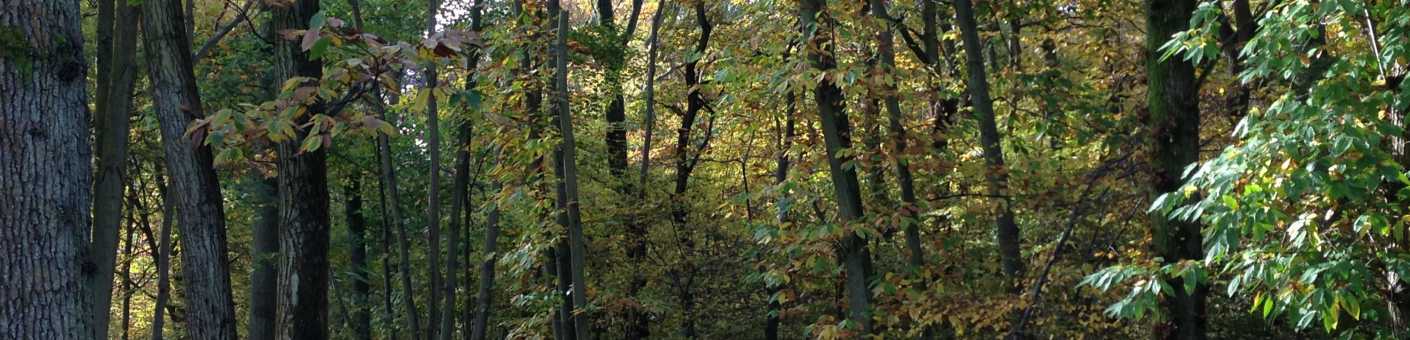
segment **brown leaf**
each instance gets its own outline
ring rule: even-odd
[[[308,51],[317,41],[319,37],[319,32],[314,30],[306,30],[302,38],[301,45],[301,49],[304,51]]]

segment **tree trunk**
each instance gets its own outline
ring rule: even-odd
[[[904,123],[904,114],[901,110],[894,79],[890,79],[895,73],[894,35],[891,31],[892,27],[888,25],[877,33],[877,57],[880,70],[885,76],[884,99],[895,160],[896,180],[900,190],[901,202],[901,227],[905,236],[905,243],[909,256],[910,271],[917,273],[923,268],[925,262],[918,225],[918,205],[914,187],[914,181],[910,170],[907,152],[909,143]],[[885,0],[870,0],[872,15],[883,21],[890,17]],[[933,331],[928,327],[923,327],[921,339],[933,339]],[[922,292],[927,290],[926,280],[923,278],[917,281],[917,289]],[[927,49],[935,46],[935,42],[926,40]],[[933,18],[928,29],[933,30]],[[931,58],[931,52],[927,52],[927,57]]]
[[[559,155],[558,160],[562,163],[560,181],[563,183],[560,208],[566,209],[570,269],[567,271],[571,274],[572,288],[571,298],[575,309],[571,316],[576,340],[591,340],[593,335],[589,333],[590,324],[586,309],[587,305],[586,293],[587,289],[584,273],[586,244],[583,233],[579,208],[576,154],[568,90],[568,51],[566,43],[570,28],[569,23],[569,12],[561,8],[560,0],[551,0],[549,4],[549,12],[557,16],[557,32],[553,49],[555,57],[554,87],[556,93],[555,107],[562,141],[558,148]]]
[[[1161,60],[1159,48],[1175,33],[1188,29],[1191,15],[1197,5],[1195,0],[1146,0],[1146,59],[1148,89],[1148,123],[1152,132],[1151,147],[1152,193],[1157,194],[1177,191],[1183,182],[1181,176],[1188,165],[1198,161],[1200,116],[1197,99],[1199,92],[1195,76],[1194,65],[1177,58]],[[1162,307],[1167,309],[1169,318],[1155,325],[1153,339],[1206,339],[1205,300],[1208,289],[1207,283],[1199,284],[1193,292],[1185,291],[1181,277],[1165,278],[1176,289],[1162,300]],[[1200,224],[1170,219],[1161,212],[1151,214],[1153,255],[1160,257],[1168,264],[1184,260],[1203,259]]]
[[[459,127],[459,142],[455,144],[456,154],[451,191],[452,199],[451,208],[449,212],[450,220],[447,240],[445,246],[447,252],[446,271],[446,276],[443,287],[443,295],[445,310],[439,323],[440,328],[439,335],[441,340],[450,340],[454,334],[456,295],[457,280],[456,273],[462,270],[458,262],[459,256],[464,250],[460,246],[460,236],[463,218],[462,214],[466,206],[469,193],[468,188],[470,184],[470,154],[468,150],[469,144],[472,138],[472,128],[468,120]]]
[[[275,331],[277,339],[319,340],[328,338],[327,319],[329,272],[327,255],[329,240],[329,200],[326,164],[326,147],[315,150],[301,152],[299,143],[308,137],[306,131],[298,131],[292,139],[277,144],[280,238]],[[279,85],[294,77],[321,78],[323,62],[310,59],[295,41],[279,40],[275,43],[277,58],[275,79]],[[319,0],[298,0],[283,7],[274,7],[271,30],[275,32],[291,29],[307,29],[309,21],[319,9]],[[308,107],[308,112],[294,122],[303,125],[310,117],[323,112],[321,103]]]
[[[162,199],[162,221],[160,233],[159,250],[154,255],[158,273],[157,294],[153,308],[153,316],[151,326],[151,340],[164,340],[165,311],[168,306],[170,298],[170,259],[172,251],[172,242],[171,237],[175,216],[175,205],[170,201],[165,178],[158,171],[156,181],[159,195]]]
[[[194,141],[184,133],[193,120],[205,116],[192,67],[190,38],[183,24],[183,13],[179,0],[150,0],[143,3],[143,33],[154,103],[160,123],[167,164],[174,190],[168,198],[174,200],[182,231],[182,275],[185,291],[188,324],[186,328],[190,339],[236,339],[236,322],[230,282],[222,195],[213,164],[211,148],[202,141]]]
[[[795,137],[796,113],[796,95],[790,88],[786,99],[784,124],[780,142],[780,148],[774,175],[775,184],[782,184],[787,181],[791,162],[789,155]],[[765,331],[765,340],[777,340],[779,327],[781,322],[781,304],[773,296],[780,292],[782,287],[776,286],[767,287],[768,298],[767,313]],[[777,206],[776,222],[781,225],[788,222],[788,214],[784,206],[788,204],[790,197],[779,196]],[[786,60],[790,55],[785,55]]]
[[[427,339],[439,339],[437,324],[440,320],[441,288],[440,243],[440,188],[441,160],[440,137],[437,100],[433,90],[438,87],[438,75],[434,63],[427,63],[423,71],[425,84],[421,91],[427,91],[425,112],[427,121],[427,152],[430,158],[429,163],[427,198],[427,232],[428,284],[427,289],[429,293],[428,306]],[[426,36],[434,36],[436,32],[437,14],[441,0],[427,0]]]
[[[249,181],[251,196],[257,212],[256,219],[252,226],[251,256],[253,260],[249,286],[250,298],[247,336],[251,339],[274,339],[277,297],[277,267],[279,252],[279,211],[276,201],[278,196],[276,179],[255,175]]]
[[[100,78],[95,91],[115,100],[101,98],[96,110],[99,116],[94,119],[96,136],[99,145],[96,151],[98,167],[94,184],[92,238],[88,251],[89,260],[96,270],[88,273],[85,289],[89,295],[91,324],[95,339],[107,339],[113,280],[119,224],[122,214],[122,200],[123,180],[128,155],[129,123],[135,74],[134,59],[137,35],[137,21],[140,11],[138,7],[123,5],[116,8],[116,21],[109,17],[105,27],[101,17],[99,31],[106,29],[116,32],[115,41],[105,45],[100,32],[98,60]],[[113,7],[111,0],[100,1],[100,7]]]
[[[638,297],[647,282],[642,264],[647,253],[647,225],[645,221],[645,212],[638,212],[629,226],[630,241],[626,253],[633,266],[631,281],[628,288],[628,296],[636,303],[627,313],[627,322],[626,339],[631,340],[645,339],[650,337],[650,319],[647,312]],[[644,94],[644,132],[637,198],[642,207],[649,207],[645,202],[650,163],[650,154],[652,147],[655,127],[654,90],[656,71],[656,64],[659,45],[658,34],[666,5],[666,1],[658,1],[656,11],[653,15],[648,42],[648,55]]]
[[[469,338],[473,340],[482,340],[486,339],[492,304],[495,275],[495,265],[498,259],[497,248],[497,240],[499,233],[499,225],[500,211],[496,199],[488,202],[491,206],[487,217],[482,254],[485,254],[481,264],[479,285],[476,302],[476,309],[472,332]]]
[[[131,276],[131,270],[133,258],[133,246],[135,242],[136,228],[136,220],[133,215],[136,207],[140,207],[139,199],[134,191],[129,193],[129,206],[127,218],[128,225],[126,237],[124,241],[122,255],[127,260],[123,262],[121,273],[123,300],[121,311],[120,327],[121,333],[120,339],[125,340],[129,339],[129,328],[131,324],[131,300],[133,293],[133,284]],[[99,326],[95,323],[95,328],[100,328],[107,329],[107,325]]]
[[[852,148],[851,130],[843,103],[843,93],[833,79],[824,76],[813,91],[822,127],[826,153],[836,201],[838,205],[840,222],[844,225],[865,223],[860,189],[855,168],[844,164],[852,160],[850,156],[838,154],[843,150]],[[866,241],[853,229],[842,239],[838,250],[839,262],[844,264],[848,312],[847,318],[858,325],[861,334],[871,334],[872,322],[868,310],[871,297],[867,284],[869,280],[870,258]],[[803,0],[800,5],[799,16],[809,43],[805,44],[810,65],[819,72],[827,72],[835,68],[834,45],[830,33],[835,25],[831,16],[827,15],[826,0]]]
[[[1007,196],[1008,179],[1001,142],[1001,137],[996,126],[994,113],[985,72],[981,46],[970,0],[955,0],[958,23],[964,45],[969,79],[967,86],[976,119],[979,125],[981,146],[988,168],[986,172],[989,199],[998,201],[995,206],[997,237],[1002,272],[1009,290],[1016,294],[1021,293],[1021,277],[1024,265],[1020,256],[1020,231],[1014,220],[1010,199]]]
[[[351,242],[350,259],[352,263],[352,282],[353,298],[351,316],[352,328],[354,339],[365,340],[371,340],[371,320],[370,287],[368,268],[366,221],[362,212],[361,174],[353,174],[349,180],[349,185],[345,194],[347,198],[345,211]]]

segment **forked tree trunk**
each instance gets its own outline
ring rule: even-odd
[[[95,90],[101,94],[96,108],[97,116],[94,120],[98,144],[96,162],[98,167],[94,184],[92,238],[88,255],[95,270],[88,274],[84,289],[88,290],[93,339],[107,339],[109,319],[119,223],[123,214],[122,203],[123,177],[127,167],[130,115],[135,74],[134,58],[136,47],[139,7],[126,5],[113,6],[112,0],[100,1],[100,7],[115,7],[115,19],[107,20],[106,26],[100,17],[98,65],[100,76]],[[102,29],[116,32],[110,44],[103,44]]]

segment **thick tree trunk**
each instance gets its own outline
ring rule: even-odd
[[[836,201],[838,205],[839,217],[844,225],[863,223],[864,215],[860,189],[855,168],[844,164],[851,162],[851,157],[838,154],[852,146],[851,130],[843,103],[843,94],[832,78],[824,77],[813,91],[822,127],[826,153]],[[866,241],[856,231],[851,231],[841,240],[838,251],[839,262],[843,263],[846,278],[847,318],[858,325],[861,334],[871,334],[873,324],[868,310],[871,297],[867,284],[869,280],[870,258]],[[835,24],[827,13],[826,0],[803,0],[800,4],[799,18],[807,35],[808,42],[805,46],[809,62],[814,69],[825,73],[835,68],[834,45],[830,32]]]
[[[560,207],[565,210],[568,236],[569,258],[572,287],[571,298],[575,310],[571,316],[577,340],[591,340],[589,316],[586,311],[587,303],[586,295],[587,287],[584,274],[586,243],[583,233],[579,206],[576,155],[571,112],[569,104],[568,71],[568,51],[566,43],[570,28],[569,23],[569,12],[561,8],[560,0],[551,0],[549,4],[549,12],[557,17],[557,32],[553,49],[555,57],[554,87],[556,96],[554,107],[557,113],[557,119],[562,140],[558,148],[559,155],[558,160],[562,163],[560,180],[563,184],[560,197]]]
[[[306,132],[300,130],[293,139],[277,144],[278,163],[280,250],[279,260],[275,332],[278,339],[320,340],[328,338],[327,319],[329,272],[327,255],[329,240],[329,198],[326,165],[326,147],[311,151],[300,152],[300,142],[307,137]],[[280,85],[292,77],[320,78],[323,62],[310,59],[296,41],[280,40],[276,42],[276,79]],[[319,0],[297,0],[283,7],[274,7],[271,31],[276,32],[289,29],[307,29],[310,20],[319,9]],[[294,123],[301,124],[322,111],[321,104],[315,104]]]
[[[1002,272],[1009,290],[1015,293],[1021,293],[1021,277],[1024,265],[1020,256],[1020,231],[1014,220],[1011,201],[1008,197],[1008,177],[1001,142],[1001,137],[996,126],[994,112],[984,69],[984,60],[975,20],[970,0],[955,0],[958,23],[964,45],[969,79],[967,87],[980,132],[980,140],[987,167],[986,176],[989,199],[997,201],[995,206],[997,238]]]
[[[277,202],[277,180],[256,175],[249,179],[250,191],[257,213],[255,221],[252,225],[252,233],[251,252],[253,260],[249,286],[249,310],[247,337],[251,339],[274,339],[277,298],[277,271],[279,251],[279,212]]]
[[[94,185],[92,237],[88,255],[95,271],[87,273],[85,287],[89,295],[91,324],[95,339],[107,338],[114,270],[119,224],[122,214],[122,189],[128,151],[129,123],[135,74],[134,59],[137,36],[137,20],[141,10],[137,6],[116,6],[116,22],[110,18],[106,24],[116,26],[102,27],[116,32],[115,41],[105,45],[100,32],[98,62],[101,77],[95,91],[116,100],[102,99],[96,108],[99,116],[94,119],[98,147],[96,151],[98,169]],[[105,0],[100,6],[112,7],[112,0]]]
[[[1175,33],[1186,30],[1196,5],[1195,0],[1146,0],[1146,43],[1148,94],[1148,123],[1152,132],[1151,144],[1152,193],[1157,194],[1177,191],[1182,183],[1181,176],[1188,165],[1198,161],[1200,116],[1197,99],[1199,94],[1193,65],[1178,58],[1161,59],[1159,48]],[[1155,325],[1153,338],[1166,339],[1206,339],[1205,301],[1209,285],[1202,283],[1192,291],[1185,291],[1181,278],[1173,277],[1165,279],[1176,289],[1162,300],[1162,306],[1168,310],[1168,319]],[[1203,259],[1200,224],[1170,219],[1161,213],[1151,214],[1153,253],[1167,263]]]
[[[351,240],[350,258],[352,267],[352,284],[353,296],[351,316],[353,339],[364,340],[371,340],[371,324],[370,279],[368,268],[366,220],[362,212],[361,174],[355,174],[350,177],[346,193],[345,214]]]
[[[160,122],[167,164],[174,190],[168,198],[175,202],[181,227],[183,271],[188,324],[186,328],[189,339],[236,339],[236,322],[230,283],[222,194],[214,168],[211,148],[202,141],[194,141],[184,133],[193,120],[205,116],[192,67],[190,40],[183,23],[183,14],[179,0],[150,0],[143,3],[143,33],[154,103]]]

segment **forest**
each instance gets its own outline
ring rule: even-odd
[[[1410,0],[0,0],[0,339],[349,339],[470,340],[505,339],[1410,339],[1410,82]]]

